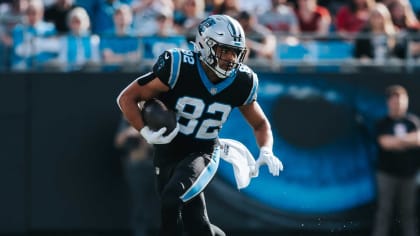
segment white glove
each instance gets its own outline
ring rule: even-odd
[[[140,131],[140,133],[149,144],[166,144],[171,142],[176,136],[179,130],[179,125],[177,122],[177,125],[173,131],[167,135],[163,136],[167,129],[168,128],[164,127],[156,131],[151,130],[148,126],[144,126]]]
[[[251,172],[251,177],[257,177],[259,173],[259,167],[264,164],[268,165],[269,172],[274,176],[278,176],[279,172],[283,170],[283,165],[281,161],[276,157],[274,155],[271,149],[267,147],[263,147],[260,149],[260,153],[255,166]]]

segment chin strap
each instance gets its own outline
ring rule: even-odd
[[[194,46],[194,48],[195,52],[199,53],[199,59],[203,61],[207,67],[211,69],[216,75],[218,77],[222,79],[224,79],[228,77],[233,73],[234,69],[233,69],[229,71],[224,70],[219,66],[217,57],[214,54],[210,56],[205,58],[200,52],[199,48],[197,44],[193,42],[191,42]],[[216,63],[216,67],[211,65],[215,63]],[[215,58],[210,58],[213,57]]]
[[[226,71],[219,67],[218,63],[215,68],[212,68],[218,76],[219,77],[224,79],[230,76],[231,75],[233,70],[227,71]],[[221,72],[219,71],[225,71],[224,75],[222,72]]]

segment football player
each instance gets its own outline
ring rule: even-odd
[[[219,131],[233,109],[237,107],[253,129],[260,152],[257,163],[267,164],[271,174],[277,176],[283,168],[282,162],[272,153],[273,139],[270,123],[256,100],[258,83],[257,75],[247,66],[242,63],[246,52],[244,31],[236,20],[226,15],[211,15],[201,22],[197,28],[196,39],[193,51],[174,48],[163,52],[154,65],[152,71],[141,76],[128,85],[120,94],[117,99],[119,107],[132,126],[136,128],[147,141],[155,146],[154,162],[156,173],[158,192],[161,198],[161,236],[182,235],[182,230],[193,236],[208,236],[216,234],[208,219],[203,191],[214,176],[218,168],[220,153],[218,138]],[[145,126],[139,112],[138,103],[155,97],[164,102],[168,108],[176,112],[178,125],[171,133],[164,135],[166,128],[155,131]],[[258,171],[259,164],[254,171]]]

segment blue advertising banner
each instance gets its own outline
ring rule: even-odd
[[[283,162],[284,170],[279,177],[273,177],[266,170],[260,171],[260,176],[252,180],[250,186],[240,192],[268,206],[283,211],[297,213],[334,213],[354,208],[370,202],[375,198],[375,189],[373,176],[375,153],[375,144],[372,136],[374,121],[385,114],[386,110],[382,91],[372,91],[356,85],[355,80],[343,78],[330,78],[324,75],[320,76],[264,74],[260,79],[258,100],[271,122],[275,139],[274,152]],[[257,158],[258,150],[251,129],[237,110],[222,129],[221,137],[236,139],[245,144]],[[235,186],[230,164],[222,164],[219,170],[219,175],[233,186]]]

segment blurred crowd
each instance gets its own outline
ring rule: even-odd
[[[39,71],[122,70],[126,68],[139,68],[146,65],[165,49],[173,47],[192,48],[190,41],[194,41],[196,25],[209,14],[226,14],[238,19],[246,33],[249,52],[247,56],[249,60],[276,61],[289,51],[278,51],[279,45],[290,47],[298,45],[308,45],[313,42],[324,42],[339,41],[351,44],[351,56],[362,62],[383,61],[390,59],[416,58],[420,53],[420,41],[417,35],[420,30],[420,24],[417,17],[420,12],[420,1],[410,0],[263,0],[256,1],[241,0],[0,0],[0,71]]]

